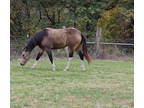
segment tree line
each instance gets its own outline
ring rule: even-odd
[[[11,9],[10,18],[11,30],[10,28],[11,35],[11,39],[24,38],[28,35],[26,34],[31,35],[40,30],[43,28],[49,27],[58,28],[62,28],[62,26],[70,27],[74,27],[78,29],[84,33],[87,37],[89,41],[95,41],[96,28],[101,26],[102,30],[102,41],[119,42],[126,42],[133,43],[133,35],[134,20],[133,9],[134,1],[132,0],[11,0]]]

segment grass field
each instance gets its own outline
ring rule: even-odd
[[[95,60],[91,65],[86,64],[87,71],[81,71],[80,66],[80,60],[73,60],[71,67],[69,71],[65,72],[63,70],[66,65],[66,60],[55,60],[56,66],[56,72],[52,72],[50,63],[46,60],[40,61],[35,69],[31,69],[31,65],[35,62],[31,60],[25,67],[20,67],[16,60],[12,60],[11,63],[11,108],[133,108],[133,82],[133,62],[119,61],[109,61]]]

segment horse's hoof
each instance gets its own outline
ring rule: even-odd
[[[34,66],[30,67],[33,69],[36,67]]]
[[[86,71],[86,68],[82,68],[83,71]]]
[[[34,64],[30,67],[34,69],[36,67],[37,63]]]
[[[86,71],[86,68],[83,66],[81,66],[81,70],[84,71]]]
[[[52,70],[54,72],[57,70]]]
[[[86,71],[86,69],[82,69],[82,71]]]
[[[62,70],[65,72],[68,70],[66,69]]]

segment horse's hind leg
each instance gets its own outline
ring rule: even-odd
[[[66,54],[67,60],[69,56],[68,47],[65,47],[64,50]]]
[[[85,71],[86,69],[85,70],[84,60],[84,56],[82,52],[83,51],[78,51],[78,54],[81,60],[82,60],[81,65],[82,70]]]
[[[66,71],[69,69],[71,60],[72,60],[74,52],[71,50],[69,50],[69,56],[66,68],[63,70]]]
[[[52,65],[52,70],[55,71],[55,64],[53,63],[52,50],[51,49],[47,49],[46,51],[49,57],[50,61]]]
[[[32,66],[32,68],[36,68],[34,67],[36,66],[38,61],[43,54],[44,50],[42,50],[37,54],[36,61]]]

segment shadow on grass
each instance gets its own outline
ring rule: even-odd
[[[53,71],[51,69],[47,68],[43,68],[35,67],[37,68],[27,67],[23,67],[23,69],[30,71],[30,70],[35,71],[33,70],[40,71]]]
[[[64,72],[63,70],[65,69],[63,68],[57,68],[56,71],[52,71],[52,69],[50,68],[44,68],[36,67],[34,68],[26,66],[24,67],[17,66],[17,68],[22,69],[26,71],[41,71],[52,72]],[[84,73],[88,71],[89,70],[74,69],[76,70],[70,69],[67,71],[66,70],[65,73],[71,72],[78,73],[76,72]]]

